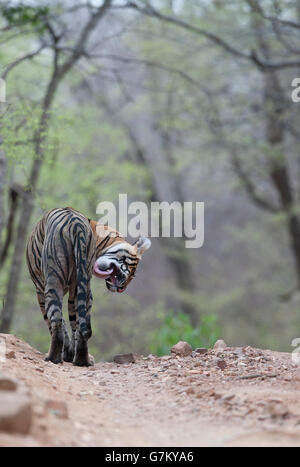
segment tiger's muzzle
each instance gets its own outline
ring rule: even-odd
[[[113,265],[113,271],[111,275],[106,279],[106,285],[108,289],[112,292],[116,292],[121,293],[126,289],[126,283],[128,278],[121,270],[121,269],[117,267],[119,266]]]
[[[112,292],[117,292],[122,293],[126,288],[126,282],[128,278],[127,276],[121,269],[116,262],[110,262],[104,257],[95,262],[94,269],[93,273],[96,277],[101,278],[106,280],[106,285],[108,289]]]

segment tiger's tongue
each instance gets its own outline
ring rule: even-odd
[[[99,269],[97,263],[94,264],[94,269],[93,271],[96,276],[100,278],[107,279],[113,272],[113,268],[105,271]]]

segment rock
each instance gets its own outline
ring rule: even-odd
[[[210,391],[206,394],[210,397],[212,397],[217,400],[220,399],[221,399],[222,395],[223,394],[217,393],[213,390],[211,391]]]
[[[15,359],[16,357],[15,353],[12,349],[11,351],[7,351],[5,355],[7,359]]]
[[[179,356],[187,356],[192,354],[192,348],[189,343],[188,343],[184,341],[179,341],[178,343],[171,348],[171,353],[172,353]]]
[[[45,403],[45,408],[48,412],[52,413],[59,418],[63,419],[67,419],[69,418],[67,405],[66,403],[62,401],[52,400],[47,400]]]
[[[206,348],[196,348],[193,353],[194,354],[203,355],[207,353],[208,353],[208,349]]]
[[[273,398],[269,398],[267,401],[267,402],[272,403],[276,403],[280,404],[283,403],[283,400],[279,398],[271,397]]]
[[[156,359],[157,357],[157,356],[153,354],[149,354],[148,356],[141,358],[144,360],[149,360]]]
[[[202,370],[198,370],[192,369],[187,371],[189,372],[188,373],[192,375],[195,374],[202,374]]]
[[[114,356],[113,359],[114,362],[119,364],[134,363],[135,363],[135,358],[132,352],[127,354],[119,354]]]
[[[220,339],[218,340],[217,340],[213,348],[215,349],[213,350],[224,350],[227,346],[227,344],[223,341],[225,340]]]
[[[18,381],[8,376],[0,376],[0,391],[16,391],[18,387]]]
[[[30,429],[32,417],[32,410],[30,398],[23,394],[19,394],[15,392],[2,391],[0,397],[0,430],[3,431],[13,433],[27,434]]]
[[[224,361],[226,360],[221,359],[217,361],[217,366],[222,370],[224,370],[227,366],[226,362]]]
[[[222,400],[226,402],[228,402],[232,401],[235,397],[235,395],[233,394],[228,394],[230,395],[226,395],[222,397]]]
[[[145,358],[144,357],[142,354],[134,353],[133,354],[135,361],[135,363],[139,362],[143,362],[141,361]]]
[[[271,418],[275,419],[276,418],[281,418],[285,419],[285,418],[289,417],[290,414],[288,408],[277,403],[269,403],[267,404],[266,405],[264,411],[266,415],[268,414]]]

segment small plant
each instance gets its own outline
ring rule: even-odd
[[[171,347],[179,341],[182,340],[189,342],[193,348],[202,347],[211,347],[220,336],[220,330],[216,316],[212,314],[202,315],[198,326],[194,327],[191,322],[189,316],[183,313],[174,313],[173,311],[169,311],[164,317],[161,327],[156,331],[151,334],[150,343],[150,351],[155,354],[161,356],[169,353]]]

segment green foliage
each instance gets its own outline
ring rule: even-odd
[[[179,341],[182,340],[189,342],[193,348],[202,347],[211,347],[220,336],[220,330],[216,316],[211,314],[206,314],[201,317],[200,323],[196,328],[192,325],[189,317],[183,312],[176,314],[170,310],[164,317],[161,327],[152,333],[150,341],[150,349],[154,354],[161,355],[165,355],[169,353],[171,347]]]
[[[20,25],[29,24],[32,26],[42,26],[42,18],[48,15],[49,11],[49,6],[32,6],[21,3],[16,6],[6,6],[1,8],[0,11],[2,15],[7,21],[11,25]]]

